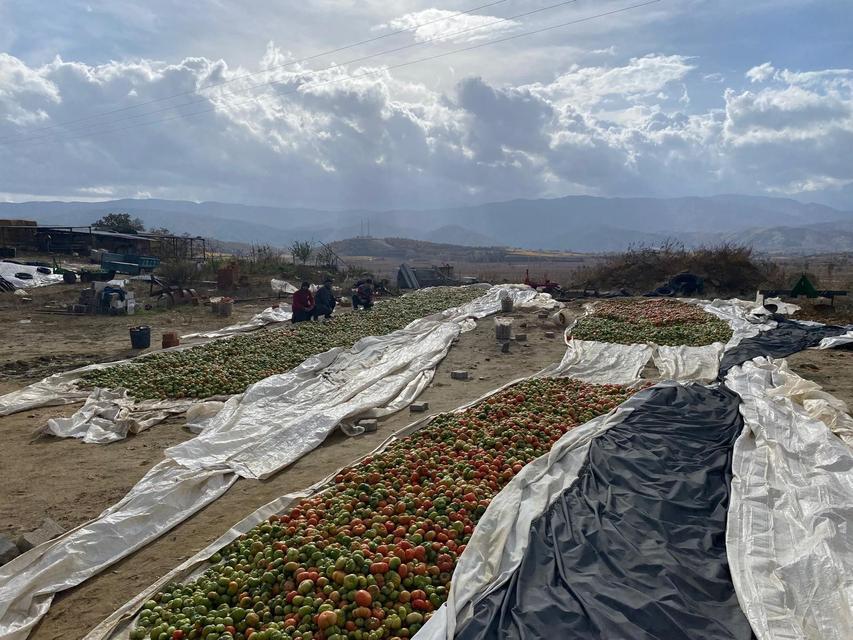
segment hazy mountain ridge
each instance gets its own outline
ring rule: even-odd
[[[656,244],[670,237],[691,245],[728,241],[750,243],[759,251],[853,251],[853,214],[822,205],[801,203],[792,199],[731,195],[709,197],[660,198],[604,198],[588,196],[571,196],[555,199],[519,200],[445,209],[368,211],[363,210],[331,211],[207,202],[201,203],[155,199],[96,202],[48,202],[0,203],[0,217],[33,219],[43,224],[87,225],[108,212],[126,212],[141,218],[148,227],[166,227],[176,233],[187,233],[229,241],[286,246],[294,240],[334,241],[366,234],[378,237],[406,237],[434,242],[470,246],[514,246],[523,248],[580,251],[617,251],[633,244]]]

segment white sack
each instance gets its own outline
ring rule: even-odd
[[[788,376],[777,362],[762,357],[730,370],[725,384],[740,395],[745,427],[734,448],[731,493],[727,527],[727,553],[738,600],[759,640],[848,640],[853,625],[853,451],[830,432],[826,425],[778,390],[785,385]]]
[[[51,285],[63,282],[63,276],[60,274],[44,274],[39,272],[37,267],[33,266],[17,264],[12,262],[0,261],[0,276],[14,286],[20,289],[27,288],[33,288]],[[16,273],[26,273],[31,275],[33,279],[20,279],[15,276]]]
[[[0,568],[0,638],[7,640],[23,640],[49,608],[55,593],[77,585],[155,539],[224,493],[236,480],[236,475],[219,470],[198,472],[182,468],[167,459],[151,469],[123,499],[105,511],[97,518],[25,553]]]
[[[273,278],[270,282],[271,289],[275,292],[280,293],[292,294],[299,290],[298,288],[289,282],[285,280],[281,280]]]

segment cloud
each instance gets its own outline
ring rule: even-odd
[[[768,61],[762,64],[751,68],[744,75],[753,83],[757,83],[764,82],[772,78],[776,70]]]
[[[479,14],[467,14],[434,8],[409,13],[377,26],[376,30],[412,30],[415,41],[422,42],[438,38],[446,42],[474,42],[488,39],[515,29],[521,24],[513,20],[504,20],[491,16]]]
[[[0,137],[45,137],[25,144],[0,143],[0,192],[79,197],[150,195],[156,197],[237,201],[338,208],[416,206],[576,193],[603,195],[675,195],[729,192],[805,194],[816,196],[849,190],[853,175],[853,103],[852,72],[846,69],[772,70],[756,88],[704,82],[704,91],[716,92],[717,106],[698,104],[690,89],[700,61],[680,54],[652,54],[588,66],[571,65],[562,73],[527,84],[500,83],[464,75],[449,91],[400,76],[378,65],[312,71],[301,65],[285,65],[293,57],[271,43],[253,68],[229,65],[226,60],[195,56],[173,64],[147,59],[91,64],[57,58],[44,65],[30,65],[8,54],[0,55]],[[233,81],[252,70],[263,72],[249,80]],[[79,119],[117,109],[124,110],[94,119]],[[126,106],[157,101],[137,111]],[[212,82],[228,84],[205,90]]]

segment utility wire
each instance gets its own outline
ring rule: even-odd
[[[33,129],[34,132],[48,130],[142,107],[189,95],[193,95],[206,90],[226,85],[258,75],[308,62],[313,60],[404,33],[415,31],[425,26],[452,19],[501,4],[510,0],[495,0],[466,10],[454,13],[391,32],[329,50],[324,51],[254,72],[248,73],[226,80],[208,84],[204,86],[178,93],[153,99],[143,102],[102,112]],[[0,142],[4,141],[8,137],[1,137]]]
[[[301,85],[294,91],[299,91],[355,79],[383,74],[388,71],[438,59],[457,54],[479,49],[485,47],[578,24],[656,4],[663,0],[647,0],[643,2],[577,19],[552,25],[457,49],[389,66],[359,74],[335,78],[325,81]],[[214,106],[203,110],[182,114],[178,114],[173,117],[138,123],[124,127],[99,131],[60,139],[56,141],[63,142],[88,137],[92,135],[102,135],[124,131],[140,127],[193,117],[216,111],[218,107]],[[257,101],[262,95],[242,102],[234,103],[229,106],[239,106]],[[35,145],[50,143],[46,141]]]
[[[309,76],[373,59],[387,55],[437,42],[511,21],[576,3],[579,0],[563,0],[556,3],[510,16],[499,18],[487,23],[439,35],[425,40],[362,56],[340,63],[335,63],[319,70],[307,70],[299,75],[283,80],[273,80],[260,83],[232,92],[232,95],[250,92],[258,88],[290,83],[301,78],[300,76]],[[33,136],[28,134],[5,142],[13,143],[32,141],[51,138],[66,133],[87,133],[87,129],[99,127],[105,125],[115,125],[125,121],[134,120],[172,111],[178,108],[209,102],[209,96],[203,96],[179,105],[172,105],[159,109],[142,113],[125,116],[105,123],[94,123],[71,129],[67,131]],[[286,91],[279,95],[285,95],[296,91]],[[5,140],[0,139],[1,144]]]

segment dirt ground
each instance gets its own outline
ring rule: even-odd
[[[0,470],[0,486],[5,487],[0,502],[0,532],[34,528],[47,516],[70,528],[94,517],[123,496],[162,455],[163,449],[192,436],[182,428],[183,420],[171,420],[124,441],[108,445],[87,445],[71,440],[47,439],[32,440],[31,432],[53,415],[70,415],[74,407],[41,409],[0,419],[0,429],[4,434],[4,464]],[[404,411],[380,421],[378,432],[350,438],[336,432],[319,448],[266,481],[241,480],[221,498],[155,542],[77,588],[59,595],[47,616],[30,637],[36,639],[82,637],[92,627],[150,583],[222,534],[228,527],[267,502],[289,492],[309,486],[341,466],[358,459],[378,445],[389,434],[422,416]],[[529,375],[560,359],[565,349],[559,330],[533,314],[513,313],[517,332],[527,332],[527,343],[513,343],[510,354],[502,354],[494,338],[493,319],[482,320],[474,331],[463,334],[437,369],[433,383],[419,398],[430,403],[430,414],[452,409],[518,377]],[[469,369],[472,380],[451,381],[450,370]],[[556,330],[556,338],[545,338],[545,330]]]
[[[5,393],[51,374],[95,363],[121,359],[160,349],[163,332],[175,331],[180,335],[219,328],[244,321],[271,305],[275,300],[254,301],[235,304],[232,316],[225,318],[214,315],[208,306],[180,306],[169,310],[153,309],[149,311],[141,310],[132,316],[70,315],[42,312],[58,309],[60,305],[78,300],[80,290],[87,285],[73,285],[60,284],[28,290],[32,302],[24,303],[9,293],[0,294],[0,382],[0,393]],[[134,351],[130,345],[129,328],[138,325],[151,325],[151,349]],[[148,291],[146,283],[135,287],[137,299],[145,302]]]

